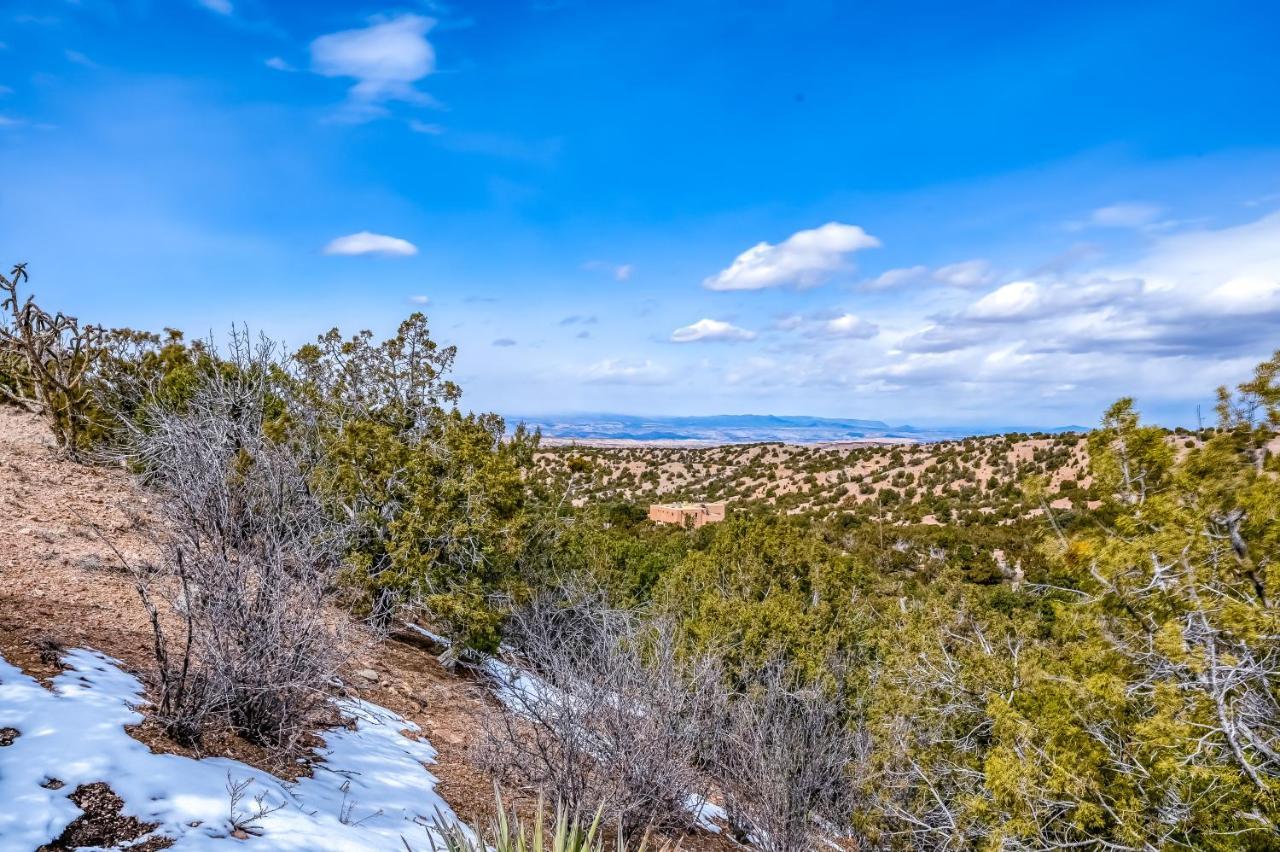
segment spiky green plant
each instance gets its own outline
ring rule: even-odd
[[[429,834],[432,852],[520,852],[606,852],[606,843],[600,831],[601,813],[599,809],[589,823],[571,815],[561,806],[557,805],[553,826],[548,834],[544,801],[539,800],[536,817],[531,825],[505,807],[500,793],[495,786],[496,813],[487,833],[475,836],[457,822],[438,814],[433,828],[440,840]],[[615,852],[648,852],[648,835],[635,844],[631,844],[619,833],[615,844],[609,847]],[[413,852],[412,847],[405,841],[406,851]]]

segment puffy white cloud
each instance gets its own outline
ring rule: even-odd
[[[739,342],[753,340],[756,336],[755,332],[735,326],[727,322],[704,318],[690,325],[673,330],[669,340],[678,343],[707,342]]]
[[[717,291],[754,290],[785,286],[806,287],[821,284],[833,274],[848,268],[848,256],[862,249],[879,247],[882,243],[858,226],[831,222],[817,228],[799,231],[778,245],[761,242],[740,254],[726,270],[704,280],[704,288]]]
[[[650,360],[638,361],[629,361],[618,359],[606,359],[590,365],[580,372],[580,377],[584,382],[592,384],[611,384],[654,385],[663,384],[669,381],[671,374],[667,368]]]
[[[876,336],[879,332],[879,328],[876,324],[863,319],[851,313],[846,313],[827,321],[824,325],[824,331],[828,336],[845,338],[862,339],[868,339]]]
[[[435,71],[435,52],[426,35],[435,24],[435,19],[415,14],[404,14],[387,20],[376,20],[368,26],[324,35],[317,38],[310,45],[312,71],[324,76],[352,78],[356,80],[350,91],[351,100],[359,104],[372,105],[391,100],[430,104],[430,97],[414,88],[413,84]]]
[[[370,254],[390,256],[412,256],[418,253],[417,247],[409,241],[395,237],[363,231],[334,239],[324,247],[323,253],[327,255],[344,255],[349,256]]]

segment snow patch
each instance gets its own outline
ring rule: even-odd
[[[123,814],[157,826],[156,833],[175,838],[174,850],[223,849],[232,829],[230,785],[244,785],[237,819],[270,810],[252,826],[255,834],[242,841],[247,848],[279,850],[376,850],[429,848],[441,838],[427,827],[437,821],[458,822],[451,808],[434,790],[437,780],[427,769],[437,757],[429,742],[405,734],[419,732],[417,726],[387,709],[362,701],[338,701],[341,711],[354,721],[354,729],[324,730],[312,777],[289,783],[238,761],[222,758],[193,759],[171,754],[154,754],[124,730],[143,720],[136,708],[145,704],[141,683],[119,668],[119,662],[93,650],[73,650],[63,657],[66,670],[47,689],[0,656],[0,728],[11,727],[20,733],[11,746],[0,748],[0,852],[30,850],[57,838],[81,812],[68,797],[79,785],[105,781],[124,802]],[[53,777],[64,783],[56,790],[41,785]]]

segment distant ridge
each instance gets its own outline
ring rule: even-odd
[[[560,440],[648,442],[735,443],[777,442],[804,444],[847,441],[884,440],[936,441],[1011,432],[1042,432],[1054,434],[1088,430],[1080,425],[1045,428],[1012,426],[923,428],[906,425],[895,426],[879,420],[748,414],[699,416],[648,416],[601,413],[527,416],[512,415],[507,417],[509,427],[521,423],[540,430],[545,437]]]

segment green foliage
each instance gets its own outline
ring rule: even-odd
[[[364,610],[385,621],[399,604],[424,605],[449,635],[470,647],[491,650],[498,644],[503,600],[521,594],[540,518],[539,503],[523,479],[539,439],[521,430],[505,437],[503,420],[495,415],[464,415],[454,407],[461,390],[447,378],[455,353],[432,342],[425,316],[414,313],[389,340],[376,343],[368,331],[344,340],[335,329],[296,353],[298,399],[306,401],[317,435],[321,458],[316,467],[316,487],[325,499],[356,526],[349,578],[361,593]]]
[[[622,852],[645,852],[649,847],[647,836],[636,843],[631,843],[619,833],[614,844],[607,844],[601,833],[599,810],[589,824],[571,815],[559,805],[548,833],[544,805],[540,800],[531,826],[513,812],[507,813],[500,794],[495,791],[496,803],[495,815],[487,832],[475,837],[456,823],[438,820],[435,827],[442,835],[443,847],[431,840],[432,852],[485,852],[491,848],[495,852],[604,852],[607,848]]]

